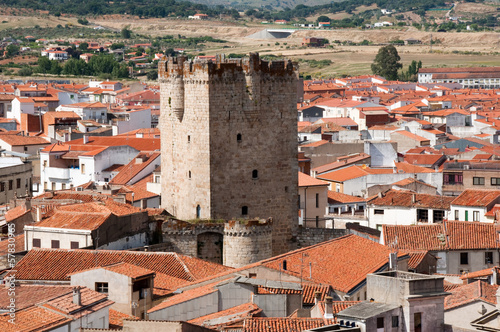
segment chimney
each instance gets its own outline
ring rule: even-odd
[[[325,297],[325,311],[324,318],[327,319],[333,319],[333,298],[329,296]]]
[[[81,302],[81,292],[79,287],[75,287],[74,289],[73,287],[73,304],[80,306],[82,305]]]
[[[412,204],[415,204],[416,200],[416,194],[412,194]]]
[[[84,135],[83,138],[83,144],[88,144],[89,140],[89,136],[88,135]]]
[[[320,303],[321,297],[321,292],[317,291],[314,293],[315,303],[314,301],[315,305],[318,305],[319,301]]]
[[[42,218],[41,208],[42,207],[38,206],[36,208],[36,213],[35,220],[36,222],[40,222]]]

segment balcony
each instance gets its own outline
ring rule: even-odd
[[[70,178],[70,169],[68,168],[47,167],[46,167],[45,167],[44,171],[47,178],[58,179],[69,180]]]

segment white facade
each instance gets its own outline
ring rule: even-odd
[[[465,206],[451,205],[451,211],[449,217],[450,220],[469,221],[489,222],[493,222],[494,220],[486,217],[485,215],[487,211],[487,207],[473,206]]]
[[[434,223],[434,209],[426,208],[420,208],[410,207],[412,208],[397,206],[377,206],[369,205],[367,209],[368,211],[368,224],[366,226],[373,228],[380,229],[382,225],[416,225],[417,223],[422,224],[430,224]],[[418,210],[427,210],[428,220],[427,222],[421,222],[418,218]],[[447,219],[449,215],[449,211],[445,211],[443,218]],[[437,223],[442,221],[441,218]]]
[[[151,109],[147,109],[135,110],[129,112],[128,111],[124,119],[120,118],[113,124],[113,136],[132,131],[138,129],[147,128],[151,128]]]
[[[24,226],[25,242],[25,250],[31,250],[33,247],[33,239],[37,239],[40,240],[40,248],[53,248],[52,241],[59,241],[59,248],[64,249],[71,249],[71,242],[78,243],[78,248],[85,248],[91,246],[92,244],[91,230],[72,229],[68,229],[48,227],[28,226]]]
[[[45,190],[56,190],[67,189],[78,186],[91,181],[103,184],[111,180],[108,172],[103,172],[104,169],[116,164],[124,165],[130,162],[139,152],[135,149],[126,145],[121,146],[112,146],[101,152],[95,155],[85,156],[79,156],[77,160],[66,160],[62,161],[61,157],[62,153],[56,153],[40,152],[40,180],[42,185],[39,189],[38,194],[42,194]]]

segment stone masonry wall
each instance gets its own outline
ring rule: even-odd
[[[224,261],[224,265],[237,268],[271,257],[272,253],[272,222],[261,223],[257,220],[253,220],[248,222],[230,221],[225,224],[224,233],[223,257]]]
[[[161,112],[160,123],[162,146],[162,206],[178,218],[186,220],[200,218],[204,219],[273,218],[273,256],[287,251],[294,246],[291,241],[297,226],[297,150],[296,103],[297,71],[290,62],[278,61],[269,63],[260,59],[257,54],[251,54],[247,60],[227,61],[219,57],[215,63],[198,61],[188,62],[182,58],[170,59],[160,62],[159,73],[161,92]]]
[[[326,241],[341,237],[350,234],[349,230],[345,229],[316,228],[309,228],[299,227],[298,229],[296,246],[297,247],[293,249],[297,249],[317,244]]]

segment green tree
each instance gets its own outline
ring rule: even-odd
[[[88,50],[88,44],[87,42],[83,42],[79,44],[78,48],[83,52],[87,52]]]
[[[151,71],[150,70],[147,74],[147,79],[153,81],[153,80],[157,80],[158,78],[158,72],[155,70]]]
[[[320,15],[317,19],[317,22],[329,22],[332,20],[328,17],[323,15],[321,17]]]
[[[388,45],[380,48],[371,67],[373,74],[382,76],[389,80],[396,80],[398,76],[398,69],[402,68],[402,64],[400,62],[400,57],[398,53],[396,48],[392,45]]]
[[[24,67],[20,69],[17,74],[20,76],[31,76],[33,72],[31,68],[29,67]]]
[[[66,75],[73,75],[77,76],[86,75],[91,75],[89,67],[85,61],[81,59],[69,59],[65,64],[63,70],[63,74]]]
[[[49,58],[44,56],[43,57],[39,57],[37,63],[38,67],[36,68],[36,72],[41,73],[47,73],[50,71],[51,65],[51,60],[47,59]]]
[[[11,44],[6,47],[7,55],[9,57],[15,56],[15,55],[19,53],[20,48],[19,46],[14,44]]]
[[[113,55],[111,55],[105,54],[107,55],[103,55],[95,56],[91,57],[88,64],[93,75],[98,75],[102,73],[112,73],[113,70],[118,64]]]
[[[121,37],[125,39],[130,39],[131,37],[131,30],[127,29],[129,28],[124,27],[121,31]]]
[[[60,65],[58,61],[52,61],[51,63],[50,74],[59,75],[61,74],[63,68]]]

